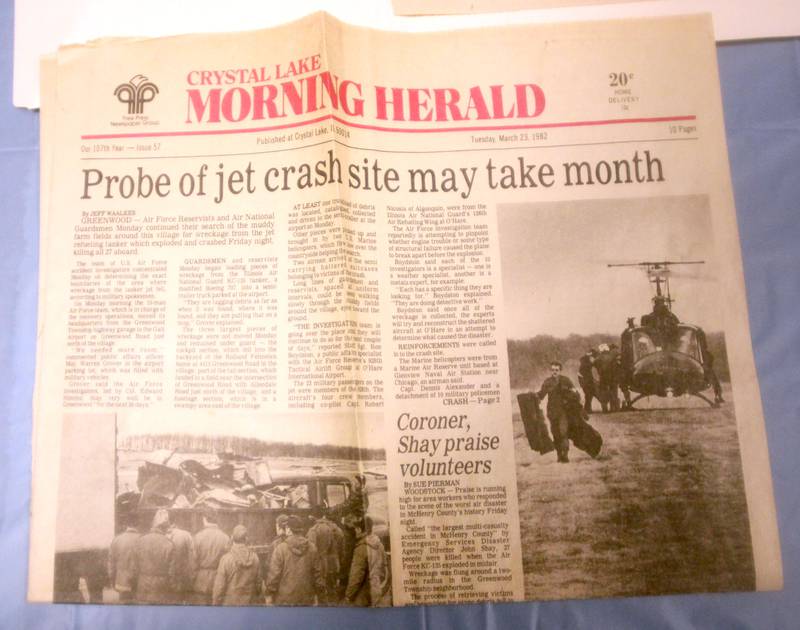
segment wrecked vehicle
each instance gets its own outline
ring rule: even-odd
[[[311,514],[317,505],[328,511],[345,503],[354,492],[354,482],[351,476],[339,474],[293,474],[273,476],[266,460],[221,455],[217,465],[207,466],[194,459],[185,459],[174,465],[174,452],[164,457],[155,457],[139,466],[136,483],[138,490],[123,492],[116,497],[114,530],[117,535],[128,525],[135,525],[140,532],[148,531],[157,510],[166,508],[173,523],[194,535],[203,528],[203,514],[212,509],[221,529],[230,535],[235,525],[244,525],[248,531],[248,546],[264,560],[276,535],[276,520],[279,514],[298,515],[310,525],[313,521]],[[103,589],[107,584],[106,563],[110,539],[104,547],[56,553],[54,584],[54,602],[99,603],[103,602]],[[366,512],[373,520],[373,533],[379,536],[386,550],[390,553],[389,530],[385,515],[373,513],[367,500]],[[371,480],[385,480],[385,474],[367,473]]]

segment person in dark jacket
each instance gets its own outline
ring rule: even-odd
[[[288,525],[289,516],[285,514],[279,514],[276,519],[275,523],[276,535],[267,547],[262,559],[262,573],[265,577],[268,573],[272,556],[275,550],[287,537],[286,529]]]
[[[569,427],[569,419],[566,412],[566,396],[570,393],[577,395],[574,385],[570,379],[562,374],[562,363],[553,360],[550,365],[551,375],[543,383],[536,395],[540,401],[547,397],[547,414],[553,438],[556,448],[558,462],[564,463],[568,462],[569,441],[568,437]]]
[[[354,530],[350,523],[353,520],[358,520],[351,516],[347,516],[340,521],[341,525],[341,530],[343,535],[341,547],[339,582],[339,587],[337,593],[337,599],[341,601],[344,597],[347,584],[349,577],[349,573],[356,541],[356,535]]]
[[[174,547],[175,555],[175,603],[188,603],[194,578],[194,544],[191,534],[172,523],[169,530],[168,536]]]
[[[712,385],[715,397],[715,405],[717,406],[725,401],[722,395],[722,390],[720,381],[714,369],[714,362],[715,358],[708,346],[707,338],[705,332],[701,329],[697,329],[697,336],[698,344],[700,347],[703,360],[703,370],[707,381]]]
[[[319,557],[316,548],[303,534],[305,530],[303,522],[298,516],[290,516],[286,530],[288,538],[279,544],[273,553],[266,582],[266,590],[269,600],[276,605],[315,605],[317,595],[324,593],[325,586],[322,579]]]
[[[366,488],[366,480],[364,475],[360,474],[356,474],[353,478],[352,489],[351,493],[345,501],[329,510],[328,514],[331,519],[335,519],[351,517],[357,519],[362,518],[366,515],[369,503]]]
[[[340,586],[337,596],[339,600],[344,597],[344,592],[349,576],[349,571],[356,540],[354,530],[347,524],[351,521],[362,519],[366,516],[369,502],[366,490],[366,477],[362,474],[354,475],[352,490],[346,501],[331,508],[328,512],[329,518],[340,523],[343,535],[339,580]]]
[[[584,394],[584,409],[587,414],[592,412],[592,401],[595,397],[599,400],[597,388],[597,383],[594,374],[594,363],[597,352],[593,349],[589,349],[580,359],[579,363],[578,376],[579,384]]]
[[[387,605],[386,596],[389,590],[388,569],[386,554],[383,545],[378,536],[372,533],[372,520],[368,516],[363,519],[352,522],[356,535],[356,542],[347,586],[345,594],[345,600],[349,605],[362,607]]]
[[[199,604],[211,605],[214,582],[218,566],[222,557],[228,550],[230,542],[229,537],[217,526],[216,517],[213,511],[209,511],[203,516],[204,528],[194,536],[194,562],[195,574],[193,586],[193,602]]]
[[[156,512],[150,532],[137,539],[134,555],[136,583],[135,595],[137,603],[166,604],[175,602],[173,589],[175,574],[175,561],[174,546],[167,536],[169,525],[169,517],[167,511],[162,509]]]
[[[248,605],[265,603],[262,596],[263,590],[263,583],[260,563],[257,555],[247,547],[247,528],[242,525],[237,525],[233,530],[231,540],[231,549],[221,559],[217,570],[213,588],[213,596],[212,600],[214,605]]]
[[[631,410],[632,406],[631,400],[629,376],[629,371],[625,369],[623,362],[621,357],[618,357],[616,363],[617,377],[617,381],[619,385],[619,390],[622,392],[623,398],[622,410]]]
[[[658,329],[666,333],[670,331],[681,322],[679,318],[671,311],[666,297],[658,296],[653,299],[653,309],[651,313],[644,314],[640,319],[642,326]]]
[[[601,344],[599,353],[596,358],[595,365],[598,372],[599,379],[598,383],[599,395],[601,406],[603,412],[614,412],[619,411],[619,398],[618,394],[619,384],[619,371],[618,360],[619,354],[614,343],[610,347],[606,344]]]
[[[124,531],[115,537],[110,546],[108,557],[108,574],[111,586],[119,593],[119,603],[132,603],[136,585],[135,580],[136,565],[134,556],[137,542],[141,536],[138,530],[132,526],[128,526]]]
[[[323,582],[325,583],[325,592],[320,598],[320,603],[333,603],[337,601],[338,586],[341,564],[342,549],[344,540],[344,534],[337,524],[327,518],[321,506],[316,506],[312,511],[312,515],[316,518],[314,525],[309,529],[307,538],[317,549],[319,555]]]

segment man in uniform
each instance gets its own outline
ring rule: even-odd
[[[635,323],[635,318],[627,317],[627,326],[620,336],[622,345],[618,361],[618,367],[619,385],[624,398],[624,410],[632,410],[632,406],[630,390],[632,375],[632,368],[634,361],[634,337],[632,331],[636,328]]]
[[[337,599],[340,564],[344,534],[337,524],[328,519],[320,506],[315,506],[312,511],[315,521],[314,525],[308,531],[308,539],[317,549],[319,556],[323,582],[325,583],[325,592],[320,598],[320,603],[335,603]]]
[[[263,589],[261,566],[258,556],[247,547],[247,528],[242,525],[237,525],[232,533],[230,550],[221,558],[215,577],[212,600],[214,605],[250,605],[263,603],[262,593]]]
[[[349,516],[356,518],[361,518],[366,514],[368,506],[368,498],[366,490],[366,480],[363,474],[356,474],[353,479],[352,491],[345,501],[329,510],[329,515],[332,519],[343,518]]]
[[[339,589],[337,593],[337,599],[340,600],[344,598],[345,592],[349,577],[349,573],[356,542],[356,534],[350,522],[364,517],[363,513],[359,516],[353,516],[349,515],[341,520],[341,529],[343,534],[340,558]]]
[[[623,364],[622,356],[618,354],[614,365],[616,372],[615,382],[617,383],[621,392],[622,392],[624,401],[623,410],[630,410],[632,406],[630,392],[628,375]]]
[[[714,356],[708,347],[707,337],[705,333],[702,329],[698,329],[697,334],[698,344],[700,347],[703,359],[703,369],[706,380],[712,385],[715,397],[715,407],[725,402],[722,394],[722,390],[720,381],[714,369]]]
[[[366,480],[363,474],[354,475],[352,491],[346,501],[341,504],[330,509],[328,514],[331,519],[341,522],[343,535],[339,580],[340,584],[339,600],[344,596],[344,592],[349,576],[349,570],[353,555],[356,539],[355,531],[348,523],[355,520],[363,519],[367,512],[368,504],[368,498],[366,490]]]
[[[595,380],[593,371],[596,352],[594,349],[590,349],[580,358],[579,365],[578,376],[579,384],[584,394],[584,409],[587,414],[592,412],[592,399],[596,398],[600,401],[597,390],[597,384]]]
[[[119,594],[119,603],[126,604],[132,602],[135,588],[135,577],[136,567],[134,554],[140,534],[135,526],[129,525],[124,531],[115,537],[110,546],[108,557],[108,574],[111,585]]]
[[[628,393],[626,400],[629,401],[629,394],[627,387],[622,388],[623,374],[620,351],[616,343],[610,343],[609,348],[611,363],[611,378],[610,389],[612,390],[610,399],[611,411],[616,412],[620,410],[620,402],[618,392],[621,388],[624,396],[627,391]]]
[[[654,303],[652,312],[641,316],[641,325],[645,327],[656,328],[664,332],[679,324],[680,320],[670,309],[667,302],[667,298],[660,296],[653,298]]]
[[[194,562],[195,574],[193,588],[193,599],[195,603],[207,605],[211,604],[215,577],[220,560],[229,547],[229,537],[218,527],[216,516],[210,509],[203,516],[204,528],[194,536]]]
[[[362,519],[353,521],[352,525],[356,533],[356,542],[345,595],[345,599],[348,604],[355,606],[374,606],[389,605],[389,601],[384,601],[389,590],[389,585],[386,552],[378,536],[372,533],[373,526],[372,519],[367,516]]]
[[[137,603],[160,604],[174,603],[173,587],[175,575],[175,563],[174,546],[167,536],[169,525],[169,516],[167,510],[161,509],[156,512],[150,532],[137,539],[134,555],[136,586],[136,599]]]
[[[540,401],[547,397],[547,415],[550,423],[551,431],[556,448],[558,462],[565,463],[569,461],[568,455],[569,445],[568,435],[569,421],[566,411],[566,396],[571,395],[577,395],[574,385],[570,379],[562,374],[562,363],[553,360],[550,365],[551,375],[543,383],[540,389],[536,394]]]
[[[175,603],[183,604],[188,602],[189,595],[192,589],[194,569],[193,565],[194,559],[194,545],[192,537],[190,533],[180,528],[173,522],[170,527],[168,536],[174,547],[175,559]]]
[[[619,411],[618,382],[618,371],[617,360],[619,356],[614,343],[611,347],[606,344],[601,344],[595,363],[598,372],[599,380],[599,398],[603,412],[614,411]]]
[[[286,528],[288,526],[289,516],[285,514],[279,514],[276,519],[275,526],[276,532],[276,536],[268,546],[265,555],[264,562],[262,566],[263,575],[266,576],[268,571],[272,555],[273,555],[275,550],[287,537]]]
[[[270,602],[276,605],[314,605],[317,595],[324,593],[325,586],[322,580],[319,557],[316,548],[303,534],[305,530],[303,520],[293,514],[289,519],[286,529],[287,538],[278,545],[272,556],[266,583],[266,593]]]

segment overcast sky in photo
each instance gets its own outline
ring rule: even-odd
[[[645,272],[637,268],[608,268],[608,263],[705,260],[705,265],[675,266],[670,282],[674,313],[684,322],[700,325],[707,331],[723,330],[719,310],[710,213],[706,196],[672,197],[581,201],[553,203],[500,205],[497,210],[507,333],[511,339],[525,339],[541,334],[563,337],[570,334],[619,333],[625,328],[627,317],[634,316],[638,325],[641,315],[651,310],[654,286],[649,283]]]

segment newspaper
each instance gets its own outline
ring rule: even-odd
[[[64,49],[43,62],[40,322],[34,418],[29,600],[61,602],[375,606],[781,589],[782,571],[762,411],[752,354],[710,19],[702,16],[409,35],[350,27],[322,13],[267,31],[147,40],[109,40]]]

